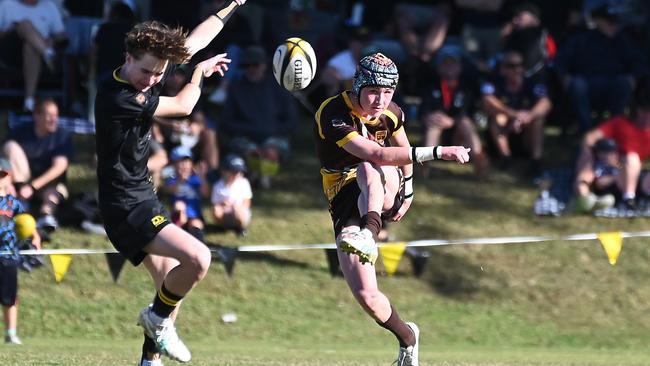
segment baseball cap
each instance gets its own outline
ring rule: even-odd
[[[246,172],[247,170],[246,164],[243,158],[237,155],[230,154],[225,157],[223,165],[224,169],[236,172]]]
[[[0,171],[3,171],[8,173],[11,172],[12,168],[11,165],[8,160],[4,159],[5,158],[0,158]]]
[[[457,62],[461,62],[462,56],[461,50],[459,46],[453,45],[445,45],[440,48],[436,56],[436,63],[440,64],[447,59],[452,59]]]
[[[192,159],[192,152],[190,148],[186,146],[182,145],[175,147],[171,152],[171,160],[172,162],[176,162],[182,159]]]

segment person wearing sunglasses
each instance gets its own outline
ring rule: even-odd
[[[536,178],[541,172],[541,163],[543,151],[544,120],[552,108],[546,85],[540,81],[525,78],[524,71],[523,57],[519,52],[510,50],[505,52],[498,68],[498,72],[492,81],[485,82],[481,87],[483,108],[489,118],[488,129],[490,141],[495,148],[500,160],[498,164],[503,168],[510,168],[513,157],[522,157],[527,159],[529,163],[526,173]]]

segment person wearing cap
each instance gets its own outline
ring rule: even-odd
[[[422,101],[419,110],[421,123],[423,127],[425,147],[439,145],[441,141],[451,141],[455,144],[460,144],[470,148],[476,177],[481,177],[485,174],[487,159],[483,152],[482,144],[475,125],[472,119],[473,110],[478,92],[478,86],[463,70],[463,61],[460,47],[453,45],[445,45],[436,53],[435,74],[421,93]],[[426,165],[422,170],[423,175],[427,175],[428,170]]]
[[[68,197],[68,191],[66,185],[69,162],[73,155],[72,133],[59,127],[59,108],[55,100],[49,99],[38,100],[32,114],[34,123],[21,125],[9,131],[8,141],[4,145],[4,154],[13,166],[13,181],[17,191],[18,197],[31,205],[30,209],[35,215],[39,215],[39,226],[51,229],[56,229],[58,225],[55,215],[57,206]]]
[[[382,218],[398,222],[406,213],[413,199],[413,162],[421,163],[431,160],[454,160],[460,163],[469,162],[469,149],[461,146],[411,147],[404,127],[404,112],[392,100],[399,77],[396,64],[382,53],[376,53],[362,58],[358,63],[351,90],[344,91],[325,100],[315,114],[314,134],[317,153],[320,160],[323,190],[328,202],[336,239],[338,258],[345,278],[355,298],[366,312],[382,327],[393,333],[399,342],[398,366],[418,365],[418,340],[419,330],[415,324],[404,322],[386,296],[378,289],[374,264],[379,254],[375,240],[382,226]]]
[[[252,179],[263,188],[270,188],[273,175],[277,175],[280,168],[280,164],[288,155],[290,147],[289,138],[297,123],[297,112],[294,99],[285,89],[278,89],[278,85],[268,68],[269,59],[262,47],[254,45],[245,49],[242,55],[241,64],[244,71],[243,77],[233,80],[230,85],[228,95],[219,124],[220,128],[229,139],[229,147],[230,151],[244,157],[248,163]]]
[[[201,212],[201,206],[202,198],[209,196],[209,187],[204,179],[199,176],[194,170],[193,158],[191,148],[181,145],[176,147],[171,151],[170,158],[174,168],[174,174],[166,179],[162,188],[162,191],[170,196],[170,202],[172,209],[172,220],[177,226],[181,227],[201,241],[205,238],[203,232],[204,226],[204,219]]]
[[[635,210],[638,206],[638,195],[645,197],[650,196],[650,176],[642,170],[643,162],[650,158],[650,83],[644,79],[637,87],[634,97],[633,104],[634,113],[632,117],[616,116],[605,121],[586,133],[582,140],[581,151],[576,164],[576,170],[575,191],[578,197],[586,197],[593,188],[593,184],[596,173],[595,156],[595,146],[605,151],[612,150],[613,144],[620,155],[620,171],[616,176],[616,188],[621,192],[615,196],[621,208]]]
[[[20,257],[18,250],[18,243],[19,239],[15,230],[14,217],[25,212],[25,208],[17,198],[10,193],[12,186],[11,174],[12,170],[11,164],[5,158],[0,158],[0,252],[8,251],[10,253],[0,255],[0,304],[2,305],[5,327],[4,339],[6,344],[23,344],[17,334],[18,304],[17,298],[18,290],[18,272]],[[40,237],[37,231],[33,231],[32,243],[36,249],[40,249]]]
[[[250,225],[252,214],[251,208],[253,195],[250,183],[245,175],[247,169],[245,161],[241,156],[230,154],[225,157],[222,167],[220,179],[213,185],[211,198],[212,208],[212,214],[216,225],[225,229],[233,229],[240,235],[246,235],[248,226]]]
[[[525,77],[522,54],[515,50],[506,50],[503,55],[498,68],[498,73],[494,78],[483,83],[481,87],[483,109],[488,116],[488,129],[490,142],[494,146],[500,160],[498,164],[503,168],[510,168],[513,158],[521,157],[529,161],[525,174],[536,178],[542,171],[544,125],[545,119],[552,107],[546,85],[541,81]]]

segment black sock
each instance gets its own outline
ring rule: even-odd
[[[166,289],[164,282],[160,289],[156,295],[153,304],[152,311],[159,316],[165,318],[169,317],[183,297],[172,293]]]
[[[391,304],[391,310],[392,312],[389,318],[386,322],[382,323],[377,322],[380,326],[388,330],[395,335],[399,342],[400,346],[404,348],[415,345],[416,340],[415,335],[413,331],[399,316],[395,308]]]
[[[141,361],[144,360],[148,360],[148,355],[154,353],[158,353],[159,351],[156,346],[154,341],[150,337],[145,334],[144,337],[144,341],[142,347],[142,354]]]
[[[361,229],[367,228],[373,235],[374,238],[376,238],[382,226],[382,222],[381,217],[379,213],[374,211],[369,211],[366,215],[362,216],[360,222]]]

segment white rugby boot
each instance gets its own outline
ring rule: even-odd
[[[185,363],[191,361],[191,353],[178,336],[172,318],[163,318],[157,315],[147,306],[140,312],[138,320],[138,325],[142,326],[146,334],[153,339],[159,351],[164,355],[176,361]]]
[[[342,230],[337,238],[337,242],[343,252],[358,255],[361,263],[369,263],[374,265],[378,257],[378,248],[371,232],[367,229],[360,230],[356,227],[350,227]]]
[[[419,361],[418,357],[419,349],[419,329],[416,324],[411,322],[405,323],[413,330],[415,337],[415,345],[404,348],[400,346],[397,362],[397,366],[419,366]]]

